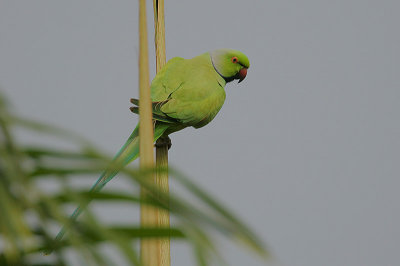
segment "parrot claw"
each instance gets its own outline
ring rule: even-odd
[[[163,137],[161,137],[157,140],[155,145],[153,146],[158,147],[160,147],[167,146],[169,151],[170,147],[171,149],[172,144],[171,139],[167,136]]]

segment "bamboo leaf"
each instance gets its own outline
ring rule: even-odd
[[[75,151],[68,151],[56,149],[39,147],[29,146],[20,151],[30,157],[35,158],[47,157],[65,159],[97,159],[104,158],[97,153],[95,151],[86,149],[86,150],[74,152]]]
[[[71,197],[71,193],[72,193],[78,196],[78,198],[85,199],[85,200],[90,198],[91,199],[95,201],[100,201],[98,200],[109,202],[115,202],[126,201],[134,203],[138,203],[142,201],[141,200],[140,197],[118,191],[107,191],[95,192],[93,193],[86,190],[82,191],[75,191],[71,192],[67,191],[63,191],[62,193],[58,193],[54,195],[53,194],[53,198],[62,203],[74,201],[75,202]]]

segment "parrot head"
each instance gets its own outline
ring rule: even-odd
[[[238,84],[245,78],[247,74],[247,70],[249,67],[249,61],[246,55],[239,51],[231,49],[220,49],[210,52],[210,54],[212,63],[217,73],[224,78],[227,83],[233,80],[238,79]]]

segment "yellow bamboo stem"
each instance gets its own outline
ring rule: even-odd
[[[153,0],[154,13],[155,33],[155,39],[156,61],[156,68],[157,72],[165,65],[166,61],[165,37],[165,30],[164,7],[164,0]]]
[[[166,194],[163,195],[168,195],[169,191],[168,174],[165,170],[167,170],[168,164],[168,145],[157,145],[156,152],[156,165],[157,169],[156,178],[156,185],[158,189]],[[158,240],[160,258],[161,266],[170,266],[171,257],[170,256],[170,241],[169,237],[165,237]],[[170,220],[169,211],[162,209],[158,209],[158,215],[157,226],[163,228],[169,228],[170,224]],[[160,144],[159,140],[156,144]]]
[[[156,65],[157,72],[166,64],[165,34],[164,4],[164,0],[153,0],[155,35]],[[168,145],[166,141],[162,139],[158,139],[156,147],[156,166],[157,170],[156,177],[156,186],[159,191],[168,195],[169,191],[168,176]],[[158,240],[160,261],[160,266],[170,266],[171,257],[170,256],[170,238],[162,238]],[[170,218],[168,210],[158,209],[157,218],[158,216],[157,226],[163,228],[170,228]]]
[[[146,13],[146,5],[145,0],[139,0],[139,87],[140,107],[139,105],[140,121],[139,133],[140,167],[143,170],[154,168],[153,135],[152,110],[151,104],[150,91],[148,53],[148,45]],[[142,264],[146,266],[159,266],[159,254],[158,250],[159,244],[153,239],[145,238],[141,240],[141,247],[140,252]],[[145,204],[141,204],[141,223],[142,227],[151,227],[156,226],[158,220],[155,208]],[[143,187],[141,190],[141,194],[142,200],[146,198],[148,193]],[[154,175],[148,177],[150,183],[155,183]]]

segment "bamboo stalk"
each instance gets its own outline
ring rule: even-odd
[[[154,168],[153,137],[152,108],[151,106],[149,74],[147,29],[146,12],[146,0],[139,0],[139,89],[140,105],[139,107],[140,119],[139,135],[140,167],[143,170]],[[158,250],[159,244],[153,239],[145,238],[141,240],[140,256],[142,264],[146,266],[159,266],[159,261]],[[142,204],[140,212],[141,214],[141,227],[151,227],[157,225],[157,214],[154,207],[148,205]],[[141,195],[142,199],[146,199],[148,197],[148,193],[145,189],[141,188]],[[148,177],[150,183],[155,183],[155,178],[153,174]]]
[[[165,170],[167,170],[168,164],[168,145],[157,145],[156,152],[156,165],[157,169],[156,178],[156,185],[159,191],[166,193],[163,195],[168,195],[169,191],[168,174]],[[159,238],[159,250],[161,266],[170,266],[171,257],[170,256],[170,237]],[[162,209],[158,209],[158,215],[157,226],[163,228],[170,228],[170,220],[169,211]],[[160,141],[157,141],[157,144],[160,144]]]
[[[165,37],[165,30],[164,7],[164,0],[153,0],[154,15],[155,33],[155,39],[156,61],[156,68],[157,72],[165,65],[166,61]]]
[[[155,35],[156,65],[157,73],[165,65],[166,61],[165,36],[164,2],[164,0],[153,0],[154,17]],[[156,147],[156,166],[157,170],[156,177],[156,186],[159,191],[168,195],[169,191],[168,174],[168,142],[163,139],[158,139]],[[170,266],[171,261],[170,252],[170,238],[162,238],[158,240],[159,242],[159,253],[161,266]],[[158,209],[158,215],[157,227],[168,228],[170,227],[170,218],[168,210]]]

